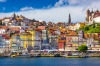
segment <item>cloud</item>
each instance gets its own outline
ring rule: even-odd
[[[98,1],[100,0],[68,0],[66,1],[70,4],[68,5],[85,5],[83,6],[89,5],[93,2]]]
[[[94,6],[99,7],[100,1],[100,0],[60,0],[54,4],[55,7],[66,6],[71,6],[75,7],[76,6],[87,7],[91,7],[92,8],[93,7],[94,9]],[[96,4],[97,2],[98,4],[99,5]]]
[[[43,9],[47,9],[52,8],[52,5],[51,4],[45,7],[43,7]]]
[[[67,4],[67,0],[58,0],[60,1],[56,2],[54,6],[57,7],[62,6],[66,4]]]
[[[24,11],[33,10],[33,8],[31,7],[24,7],[19,10]]]
[[[71,14],[72,22],[82,22],[80,21],[84,22],[85,20],[86,15],[86,11],[88,8],[91,9],[93,8],[94,10],[99,9],[100,9],[99,5],[100,7],[100,1],[98,0],[88,0],[88,3],[87,0],[59,0],[59,1],[55,3],[54,7],[48,6],[48,9],[47,7],[45,8],[39,9],[35,9],[31,7],[24,8],[26,7],[19,9],[21,10],[15,13],[18,15],[22,15],[28,18],[33,19],[33,18],[37,20],[43,20],[47,22],[51,21],[54,22],[68,22],[68,14],[70,13]],[[3,15],[1,16],[0,17],[1,18],[2,18],[6,16],[10,16],[14,13],[12,12],[8,13],[0,13],[0,15]],[[57,5],[58,2],[60,4]],[[66,1],[66,5],[65,3]],[[56,5],[56,8],[55,6]]]
[[[48,5],[47,8],[51,8],[52,6],[53,5]]]
[[[0,0],[0,2],[6,2],[6,0]]]
[[[76,8],[72,7],[59,7],[57,8],[43,9],[37,9],[26,11],[25,11],[16,12],[16,14],[25,16],[26,17],[31,19],[35,18],[37,20],[44,20],[48,22],[50,21],[55,22],[67,22],[68,20],[68,14],[69,14],[68,10],[72,10],[70,11],[72,18],[73,23],[75,21],[84,21],[84,19],[81,20],[82,16],[83,16],[85,15],[81,13],[83,13],[81,10],[83,9],[80,7],[74,7]],[[10,13],[1,13],[0,15],[4,15],[1,17],[10,16],[14,13],[12,12]],[[81,17],[80,18],[80,19],[77,18]],[[74,11],[74,12],[73,13],[73,11]]]

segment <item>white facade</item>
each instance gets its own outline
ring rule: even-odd
[[[3,20],[2,19],[2,23],[5,23],[6,27],[9,21],[10,23],[10,19],[8,18]]]
[[[93,18],[93,21],[96,23],[100,23],[100,15],[99,17]]]
[[[45,40],[47,39],[47,34],[46,36],[47,31],[46,30],[42,30],[42,39]]]
[[[71,30],[75,30],[74,26],[70,25],[68,28]]]
[[[71,30],[75,30],[79,29],[81,25],[79,24],[81,23],[76,23],[75,25],[71,25],[67,27]]]
[[[6,30],[4,29],[0,29],[0,34],[5,34],[6,32]]]
[[[76,23],[74,27],[75,30],[80,28],[80,23]]]

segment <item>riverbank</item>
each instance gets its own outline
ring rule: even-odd
[[[0,57],[60,57],[73,58],[82,58],[86,57],[84,58],[91,57],[100,57],[100,53],[98,52],[91,52],[85,53],[84,57],[82,54],[81,56],[81,53],[74,52],[70,52],[72,53],[68,55],[67,53],[60,52],[56,53],[58,52],[54,53],[56,52],[51,53],[45,52],[47,53],[40,53],[36,52],[38,53],[27,54],[23,54],[25,55],[18,53],[9,54],[11,53],[6,54],[8,53],[0,54]]]
[[[14,57],[21,58],[28,58],[41,57],[58,57],[71,58],[87,58],[98,57],[99,59],[100,56],[93,55],[91,56],[67,56],[55,55],[45,55],[35,56],[27,55],[23,56],[25,55],[21,56],[22,55],[17,56],[13,55],[14,56],[0,56],[0,58],[3,57],[8,58],[6,57],[11,57],[16,58]]]

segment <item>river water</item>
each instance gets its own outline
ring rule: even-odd
[[[0,66],[100,66],[100,58],[70,58],[56,57],[52,57],[54,58],[50,57],[52,58],[48,57],[41,57],[37,58],[0,58]]]

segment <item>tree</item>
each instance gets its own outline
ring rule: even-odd
[[[82,45],[78,47],[78,51],[85,53],[88,49],[89,48],[85,45]]]
[[[87,25],[79,29],[80,30],[82,30],[86,33],[100,33],[100,23],[96,24],[95,23],[91,25]]]
[[[89,30],[89,26],[85,26],[84,30],[86,31]]]

